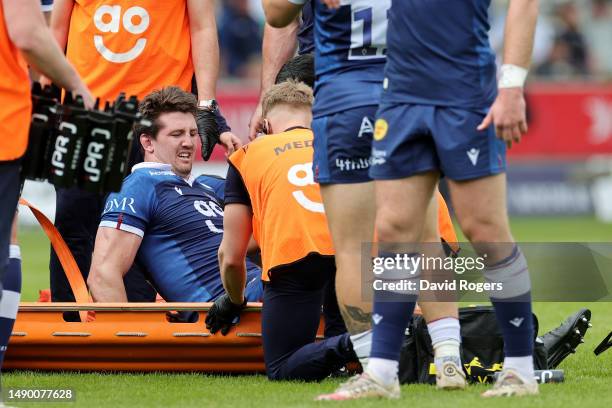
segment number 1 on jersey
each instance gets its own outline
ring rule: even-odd
[[[391,6],[391,0],[350,0],[351,15],[351,48],[349,54],[349,60],[384,58],[386,53],[386,40],[388,20],[388,12]]]

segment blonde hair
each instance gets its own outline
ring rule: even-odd
[[[262,117],[266,117],[269,112],[275,107],[279,105],[290,105],[294,107],[311,107],[314,99],[312,89],[302,82],[297,82],[293,80],[288,80],[281,83],[273,85],[264,96],[262,102]]]

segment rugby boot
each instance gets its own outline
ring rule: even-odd
[[[561,325],[540,337],[544,345],[547,355],[548,369],[556,368],[570,353],[575,353],[575,348],[585,341],[583,339],[586,332],[591,326],[590,322],[591,318],[591,310],[584,308],[573,315],[567,318]]]
[[[483,398],[517,396],[536,395],[540,392],[539,391],[537,382],[532,378],[528,380],[522,377],[519,373],[512,369],[504,369],[495,383],[492,389],[488,390],[481,394]]]
[[[396,378],[392,384],[387,387],[369,373],[365,372],[351,378],[346,382],[342,384],[332,393],[319,395],[315,400],[320,401],[338,401],[371,398],[375,398],[400,399],[400,391],[399,380]]]
[[[466,377],[460,364],[457,363],[456,358],[449,358],[442,362],[440,371],[436,368],[436,388],[446,390],[463,389],[467,386]]]

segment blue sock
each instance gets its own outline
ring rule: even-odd
[[[0,301],[0,369],[1,369],[4,357],[13,328],[18,309],[20,297],[21,285],[21,258],[11,256],[5,270],[4,278],[2,279],[3,287],[2,297]],[[10,252],[13,253],[13,247]]]
[[[492,298],[491,299],[495,309],[496,318],[504,339],[504,351],[506,357],[516,357],[529,356],[533,355],[534,345],[534,332],[531,299],[531,291],[516,298],[499,300]]]
[[[499,297],[492,295],[490,299],[494,307],[498,324],[504,338],[504,351],[506,357],[520,357],[533,355],[534,343],[534,332],[531,300],[530,281],[526,260],[516,245],[510,256],[494,265],[489,266],[484,274],[489,274],[489,278],[493,277],[494,281],[503,283],[504,289]]]
[[[372,335],[372,345],[370,357],[390,360],[399,361],[401,348],[405,335],[405,330],[413,314],[417,298],[417,292],[405,293],[400,293],[382,290],[375,290],[373,300],[373,311],[372,318],[373,322]],[[415,281],[418,289],[418,276],[410,276],[406,275],[405,271],[391,271],[392,280],[387,277],[386,281],[395,280],[402,276],[408,280]],[[396,254],[380,252],[378,257],[387,257],[394,258]],[[386,278],[384,271],[382,278]]]

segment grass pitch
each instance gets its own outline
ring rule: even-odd
[[[312,400],[317,394],[333,390],[341,380],[332,379],[317,383],[284,382],[280,383],[269,382],[264,376],[211,376],[199,374],[95,374],[67,373],[9,372],[3,375],[3,388],[73,388],[76,392],[76,403],[43,403],[44,407],[177,407],[292,407],[333,405],[363,407],[447,407],[451,408],[470,407],[545,407],[549,408],[568,407],[612,407],[612,349],[596,358],[592,351],[612,328],[612,303],[536,303],[534,308],[540,322],[540,333],[550,330],[568,316],[582,307],[591,308],[593,328],[588,331],[584,344],[578,348],[577,353],[568,357],[559,368],[564,369],[566,380],[564,384],[547,384],[540,387],[541,396],[516,399],[483,400],[478,396],[487,386],[470,386],[466,391],[440,392],[427,385],[402,386],[402,399],[398,401],[366,401],[339,403],[317,403]],[[533,219],[532,218],[512,219],[513,234],[518,241],[612,242],[612,225],[602,224],[591,218]],[[23,300],[32,301],[38,298],[38,289],[48,288],[48,244],[44,236],[37,231],[24,231],[20,234],[23,258]],[[41,403],[16,403],[20,407],[41,407]]]

